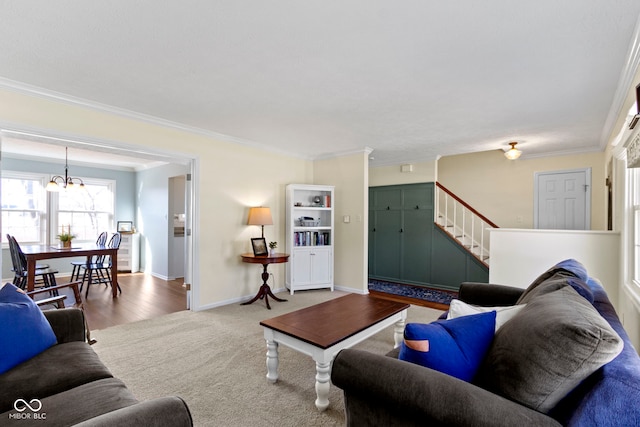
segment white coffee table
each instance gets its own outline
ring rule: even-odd
[[[282,344],[311,357],[316,363],[316,382],[315,386],[317,397],[315,404],[320,411],[324,411],[329,405],[328,394],[329,396],[331,364],[335,356],[340,350],[351,347],[391,325],[395,324],[394,333],[395,347],[399,346],[403,338],[403,333],[409,304],[401,303],[373,297],[368,295],[351,294],[260,322],[264,329],[264,335],[267,345],[267,380],[274,384],[278,379],[278,345]]]

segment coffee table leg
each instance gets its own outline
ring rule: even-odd
[[[267,373],[266,377],[269,382],[274,383],[278,380],[278,374],[277,370],[279,361],[278,360],[278,343],[275,341],[267,340],[267,351],[266,356]]]
[[[323,411],[328,407],[329,403],[328,399],[330,387],[330,380],[331,362],[326,363],[316,362],[316,371],[317,369],[315,387],[317,395],[317,398],[315,402],[316,407],[321,411]]]
[[[401,318],[395,323],[394,332],[394,348],[398,348],[403,341],[404,337],[404,330],[406,319],[407,314],[407,310],[403,310],[401,314]]]

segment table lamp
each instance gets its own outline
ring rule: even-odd
[[[252,207],[249,211],[247,225],[260,225],[262,229],[262,236],[264,239],[264,225],[272,225],[273,223],[270,208],[266,207]]]

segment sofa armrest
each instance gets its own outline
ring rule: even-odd
[[[86,329],[84,315],[82,310],[75,308],[64,308],[66,309],[48,310],[42,311],[49,322],[56,336],[58,344],[75,341],[86,342]]]
[[[405,426],[443,425],[470,426],[561,426],[558,422],[543,414],[448,375],[414,364],[356,349],[346,349],[339,352],[333,363],[331,378],[333,383],[344,391],[347,426],[365,425],[374,426],[398,425]]]
[[[469,304],[484,306],[508,306],[515,305],[517,301],[523,293],[525,289],[510,286],[475,282],[463,282],[460,286],[458,297],[460,300]]]
[[[194,425],[188,406],[181,398],[174,396],[169,396],[145,401],[107,413],[101,415],[85,421],[76,425],[76,427],[110,427],[114,426],[123,427],[159,427],[163,426],[172,427],[186,427]]]

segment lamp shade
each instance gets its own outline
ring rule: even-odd
[[[247,225],[272,225],[273,223],[270,208],[266,207],[252,207],[249,211]]]

